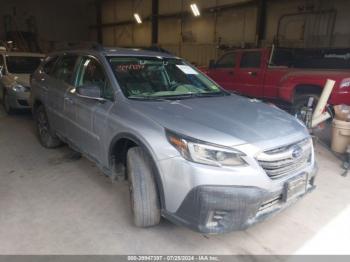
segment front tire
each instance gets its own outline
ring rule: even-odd
[[[134,219],[134,224],[139,227],[147,227],[154,226],[160,223],[161,214],[160,213],[159,197],[157,192],[157,188],[153,173],[152,163],[146,152],[141,147],[132,147],[127,154],[127,173],[129,181],[131,207]]]
[[[61,145],[62,143],[57,136],[53,134],[50,128],[47,116],[45,109],[43,105],[40,105],[35,112],[35,117],[37,129],[39,140],[42,146],[46,148],[55,148]]]

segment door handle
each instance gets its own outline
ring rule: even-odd
[[[64,100],[69,103],[72,104],[73,104],[73,99],[68,97],[65,97]]]
[[[250,71],[247,73],[251,76],[257,76],[257,72]]]
[[[234,75],[234,71],[228,71],[229,76],[230,75]]]

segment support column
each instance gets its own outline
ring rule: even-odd
[[[158,24],[159,6],[159,0],[152,0],[152,22],[151,20],[152,26],[152,31],[151,29],[152,37],[152,45],[157,45],[158,43]]]

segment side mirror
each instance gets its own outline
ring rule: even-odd
[[[89,99],[100,100],[98,101],[102,101],[106,100],[101,97],[101,92],[100,88],[96,85],[92,84],[87,84],[89,85],[85,85],[77,87],[76,88],[76,94],[81,97]]]
[[[215,68],[216,62],[215,64],[215,60],[211,59],[209,62],[209,67],[210,69]]]

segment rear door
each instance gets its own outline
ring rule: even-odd
[[[52,124],[55,130],[59,132],[62,135],[66,137],[68,131],[74,123],[74,109],[70,106],[72,105],[71,101],[65,99],[66,92],[74,87],[72,83],[75,68],[78,56],[69,54],[61,56],[56,64],[54,69],[51,75],[52,76],[47,84],[49,88],[48,89],[48,105],[52,118]],[[66,138],[70,139],[69,137]]]
[[[208,74],[214,81],[227,90],[232,91],[240,91],[237,89],[238,87],[236,84],[236,63],[237,57],[235,52],[231,52],[223,55],[216,63],[213,67],[208,70]]]
[[[45,59],[42,66],[40,66],[38,70],[34,73],[34,77],[32,77],[31,82],[31,94],[40,99],[40,101],[43,101],[46,106],[46,112],[49,116],[49,120],[50,122],[52,118],[51,113],[51,105],[48,101],[48,97],[49,91],[50,86],[54,84],[55,82],[52,78],[53,69],[59,58],[59,56],[49,56],[45,58]],[[51,122],[50,125],[52,125]]]
[[[239,68],[236,75],[237,83],[239,89],[242,94],[253,97],[263,97],[263,83],[264,79],[263,60],[263,55],[262,51],[243,51],[240,56]]]
[[[104,101],[78,96],[74,88],[69,90],[66,94],[66,99],[73,102],[72,103],[75,115],[74,124],[71,129],[67,130],[68,135],[79,149],[80,150],[94,159],[101,162],[102,151],[103,145],[101,138],[103,135],[105,130],[108,113],[109,110],[113,104],[114,98],[114,92],[103,66],[98,59],[92,56],[84,56],[79,59],[77,71],[74,82],[75,87],[81,87],[95,85],[99,87],[101,91],[101,97],[105,99]]]

